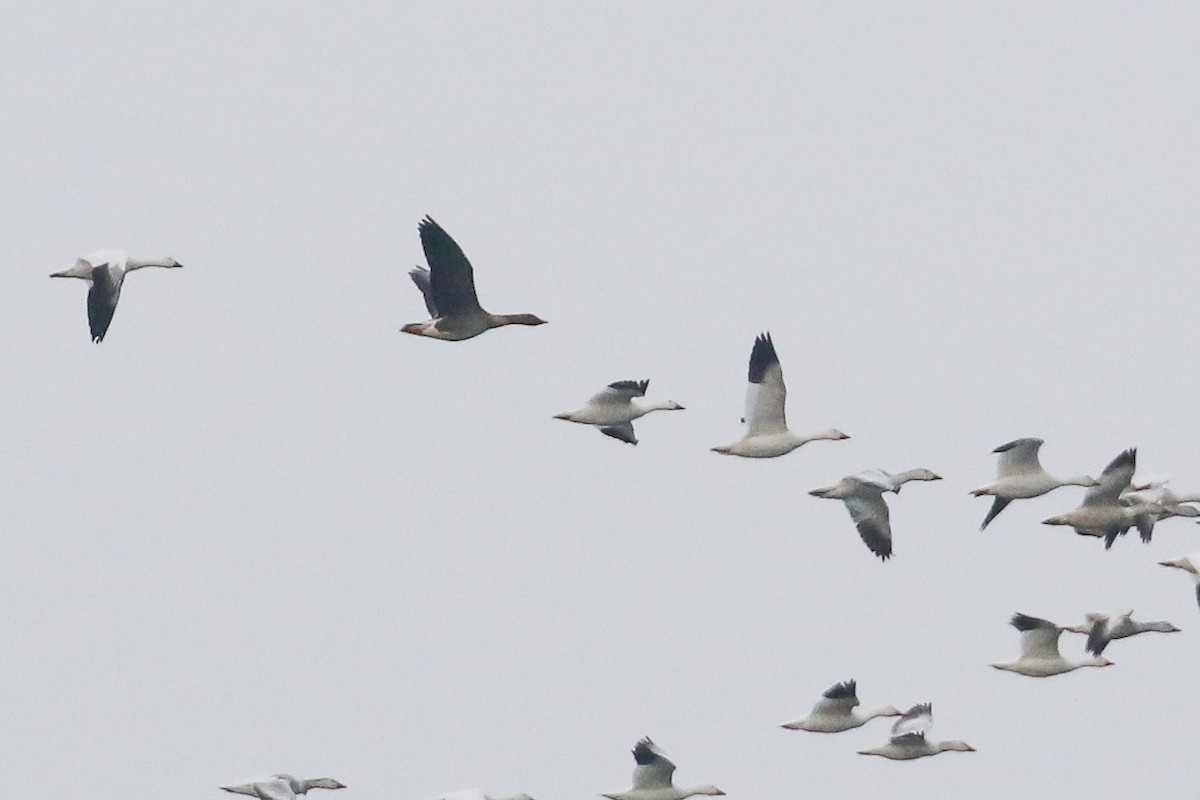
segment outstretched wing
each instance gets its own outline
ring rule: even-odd
[[[853,709],[860,704],[856,694],[856,680],[848,680],[834,685],[824,692],[821,698],[814,707],[814,713],[835,714],[843,715],[850,714]]]
[[[932,725],[933,720],[931,703],[916,704],[897,719],[892,728],[892,738],[901,736],[914,734],[923,735]]]
[[[1032,617],[1021,613],[1016,613],[1009,622],[1022,633],[1021,641],[1022,657],[1039,658],[1060,658],[1058,643],[1062,629],[1054,623],[1044,619]]]
[[[480,311],[473,279],[473,269],[460,247],[433,219],[427,216],[418,226],[421,241],[429,267],[432,301],[440,316],[450,316],[476,313]]]
[[[634,445],[638,443],[631,421],[600,427],[599,430],[606,435]]]
[[[882,496],[883,488],[874,485],[858,482],[858,487],[855,492],[844,498],[844,503],[863,541],[872,552],[884,561],[892,556],[892,537],[889,518],[889,510]]]
[[[764,333],[756,338],[750,358],[748,376],[749,384],[747,392],[745,418],[748,436],[782,433],[787,430],[785,415],[786,389],[780,364],[769,333]]]
[[[639,381],[623,380],[611,383],[604,389],[594,395],[589,399],[589,403],[598,403],[605,404],[609,403],[628,404],[632,398],[644,396],[647,390],[649,381],[645,380]]]
[[[438,318],[438,312],[433,297],[430,273],[428,269],[418,266],[409,271],[409,276],[417,287],[422,293],[425,305],[431,318]]]
[[[1042,468],[1038,458],[1038,452],[1044,441],[1038,438],[1021,438],[996,447],[992,452],[1000,454],[998,466],[998,478],[1042,472]]]
[[[1098,478],[1099,484],[1089,488],[1084,497],[1083,506],[1110,505],[1118,504],[1121,493],[1129,489],[1136,466],[1136,449],[1132,448],[1124,451],[1109,463]]]
[[[115,312],[121,288],[120,284],[113,280],[112,274],[106,266],[95,266],[92,272],[92,284],[88,292],[87,305],[90,333],[93,341],[98,343],[103,340]]]
[[[634,790],[643,789],[659,789],[671,787],[673,773],[676,767],[657,747],[652,740],[647,737],[639,741],[632,750],[637,764],[633,774],[633,786]]]

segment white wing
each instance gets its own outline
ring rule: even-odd
[[[664,755],[648,737],[639,741],[633,751],[634,756],[637,763],[633,775],[633,786],[634,790],[643,789],[658,789],[671,787],[675,764]]]
[[[649,380],[636,381],[625,380],[612,383],[589,399],[589,404],[618,404],[627,405],[633,397],[644,396],[648,386]]]
[[[785,415],[786,389],[781,368],[769,334],[761,334],[755,341],[749,364],[749,385],[747,390],[745,419],[747,426],[746,436],[766,435],[782,433],[787,430]]]
[[[1038,458],[1038,452],[1044,441],[1038,438],[1023,438],[1009,442],[994,449],[993,453],[999,453],[998,476],[1000,478],[1039,473],[1043,471]]]
[[[1011,618],[1011,624],[1022,633],[1021,639],[1022,657],[1033,658],[1060,658],[1058,642],[1062,630],[1058,625],[1046,620],[1018,613]]]
[[[932,725],[933,720],[931,704],[925,703],[914,706],[897,719],[892,728],[892,737],[894,738],[910,734],[924,734]]]

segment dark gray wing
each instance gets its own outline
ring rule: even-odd
[[[420,291],[422,292],[425,305],[431,318],[437,318],[438,314],[432,291],[430,274],[429,270],[418,266],[409,271],[409,276]]]
[[[854,679],[836,684],[825,692],[822,696],[828,699],[856,699],[856,682]]]
[[[609,426],[600,427],[599,430],[606,435],[634,445],[638,443],[632,424],[630,421]]]
[[[1096,656],[1100,656],[1108,644],[1110,640],[1106,634],[1107,624],[1107,620],[1099,619],[1094,621],[1088,635],[1086,649]]]
[[[473,279],[473,269],[460,247],[437,223],[427,216],[418,226],[420,238],[429,268],[431,279],[431,293],[434,305],[441,317],[476,313],[480,311]]]
[[[121,286],[113,282],[111,272],[106,267],[102,266],[93,268],[92,277],[92,284],[89,290],[87,301],[88,318],[92,341],[98,343],[103,340],[115,312]]]
[[[988,525],[1012,500],[998,496],[995,497],[991,508],[985,517],[980,527],[981,531],[985,529]]]
[[[644,396],[648,387],[649,379],[639,381],[627,380],[617,381],[609,384],[608,388],[618,391],[622,393],[627,393],[631,396]]]
[[[889,509],[882,497],[882,488],[865,485],[859,482],[859,488],[856,492],[845,497],[843,501],[863,541],[872,552],[885,561],[892,556],[893,551]]]

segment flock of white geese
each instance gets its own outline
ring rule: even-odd
[[[1132,528],[1137,530],[1143,542],[1150,542],[1156,522],[1169,517],[1200,517],[1200,493],[1177,492],[1164,483],[1135,484],[1136,451],[1130,448],[1117,455],[1097,477],[1083,475],[1061,478],[1047,473],[1039,463],[1040,438],[1021,438],[994,448],[999,457],[996,481],[971,493],[995,498],[980,527],[984,528],[1013,501],[1038,497],[1064,486],[1088,487],[1080,507],[1046,519],[1043,524],[1069,526],[1079,535],[1102,538],[1107,549]],[[457,243],[428,216],[417,226],[429,268],[416,267],[409,274],[423,296],[431,319],[402,326],[403,333],[459,342],[505,325],[542,325],[546,321],[532,314],[493,314],[483,310],[476,296],[472,266]],[[1102,654],[1111,641],[1149,632],[1176,632],[1181,629],[1166,621],[1137,622],[1131,609],[1113,614],[1091,612],[1081,624],[1065,626],[1017,612],[1010,622],[1021,634],[1020,658],[991,666],[1030,677],[1050,677],[1086,667],[1112,666]],[[877,717],[895,717],[887,743],[858,752],[898,760],[916,759],[948,751],[973,752],[974,748],[960,740],[934,741],[927,737],[933,719],[931,703],[916,704],[904,712],[890,705],[859,714],[856,681],[836,683],[822,695],[805,718],[783,724],[784,729],[833,734],[859,727]],[[785,418],[786,390],[781,366],[769,333],[757,337],[750,353],[744,435],[733,443],[711,448],[719,454],[753,458],[777,458],[815,440],[847,440],[847,434],[832,428],[802,435],[789,430]],[[893,556],[893,539],[885,493],[898,494],[906,483],[941,480],[938,474],[919,467],[893,474],[875,468],[841,478],[836,484],[809,492],[817,498],[842,500],[865,546],[884,561]],[[172,258],[135,259],[118,250],[94,252],[51,276],[86,280],[90,285],[86,304],[92,341],[101,342],[109,329],[126,274],[145,267],[176,268],[183,266]],[[606,435],[636,446],[633,421],[651,412],[684,409],[676,401],[642,402],[650,381],[621,380],[609,384],[576,410],[559,414],[554,418],[596,427]],[[673,782],[674,764],[648,737],[635,744],[633,786],[625,791],[602,794],[611,800],[678,800],[697,795],[720,796],[725,792],[711,785],[678,788]],[[333,778],[300,779],[282,773],[219,788],[265,800],[292,800],[314,788],[340,789],[346,786]],[[1064,631],[1086,635],[1087,657],[1073,660],[1060,655],[1059,640]],[[1159,564],[1189,572],[1200,604],[1200,552]],[[441,794],[436,800],[532,800],[525,794],[497,798],[475,789]]]

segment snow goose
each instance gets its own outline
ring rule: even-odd
[[[882,495],[887,491],[898,493],[903,483],[914,480],[933,481],[941,477],[926,469],[916,469],[892,475],[881,470],[872,470],[845,477],[833,486],[812,490],[808,494],[825,499],[839,499],[843,501],[863,541],[871,551],[885,561],[892,556],[893,550],[888,507]]]
[[[721,796],[726,793],[710,784],[683,789],[675,787],[672,778],[676,765],[662,753],[650,738],[646,737],[638,742],[632,751],[637,765],[633,774],[633,787],[628,791],[601,794],[611,800],[682,800],[695,795]]]
[[[1086,650],[1099,657],[1110,641],[1125,638],[1147,632],[1179,632],[1181,629],[1166,621],[1139,622],[1132,619],[1133,609],[1110,615],[1098,612],[1086,613],[1086,621],[1080,625],[1064,626],[1063,630],[1088,635]]]
[[[416,267],[408,273],[422,293],[431,319],[425,322],[406,324],[401,328],[402,332],[443,340],[458,341],[472,338],[490,329],[512,324],[536,326],[547,322],[531,314],[497,315],[484,311],[478,302],[473,277],[473,268],[456,242],[428,215],[418,226],[420,238],[429,268]]]
[[[226,791],[250,796],[265,800],[295,800],[297,795],[304,795],[312,788],[335,789],[346,788],[344,784],[331,778],[299,779],[289,774],[280,773],[267,778],[236,785],[218,787]]]
[[[50,277],[83,279],[90,283],[87,301],[88,320],[92,341],[99,344],[104,338],[114,315],[126,273],[147,267],[180,268],[181,264],[169,257],[142,259],[131,258],[124,250],[106,250],[96,252],[77,260],[73,267],[51,274]]]
[[[1150,542],[1157,513],[1162,510],[1160,506],[1142,503],[1127,505],[1121,504],[1121,495],[1129,488],[1136,466],[1136,449],[1131,448],[1122,452],[1104,469],[1097,484],[1087,491],[1082,504],[1079,508],[1044,520],[1042,524],[1071,526],[1079,535],[1103,537],[1108,550],[1119,535],[1123,535],[1130,527],[1136,526],[1143,542]]]
[[[712,448],[717,453],[755,458],[767,458],[781,456],[811,441],[849,439],[847,435],[835,429],[830,429],[803,436],[795,434],[787,428],[785,416],[786,389],[780,364],[769,333],[764,333],[756,338],[750,357],[745,417],[746,431],[741,439],[731,444]]]
[[[856,714],[853,709],[861,704],[856,695],[856,681],[850,680],[835,685],[826,691],[807,717],[780,725],[784,729],[826,733],[836,733],[860,727],[873,718],[889,716],[901,716],[901,712],[892,706],[884,706],[863,714]]]
[[[1047,473],[1039,463],[1038,452],[1044,441],[1039,438],[1020,438],[999,446],[992,451],[1000,454],[996,481],[990,485],[971,491],[972,496],[994,496],[993,504],[980,526],[981,531],[1014,499],[1027,499],[1040,496],[1060,487],[1069,485],[1094,486],[1098,483],[1093,477],[1084,475],[1068,478],[1057,478]]]
[[[956,740],[933,742],[926,740],[926,733],[932,725],[932,715],[931,704],[927,703],[914,706],[894,723],[890,742],[878,747],[857,752],[864,755],[876,755],[895,760],[909,760],[934,755],[947,751],[976,752],[974,748],[962,741]]]
[[[1200,509],[1187,503],[1200,501],[1200,492],[1177,492],[1168,486],[1166,480],[1130,487],[1121,494],[1120,501],[1122,505],[1131,506],[1141,505],[1158,506],[1161,510],[1155,515],[1155,519],[1160,521],[1172,517],[1200,517]]]
[[[1016,613],[1009,622],[1021,632],[1021,656],[1017,661],[1009,663],[991,664],[995,668],[1032,677],[1047,677],[1062,674],[1083,667],[1102,667],[1111,666],[1113,662],[1098,656],[1089,657],[1077,662],[1069,661],[1060,655],[1058,643],[1063,628],[1047,620]]]
[[[671,400],[642,404],[635,403],[632,398],[645,396],[649,380],[636,381],[625,380],[609,384],[606,388],[591,397],[583,407],[574,411],[557,414],[554,418],[596,426],[606,435],[634,445],[638,443],[631,421],[654,411],[665,410],[684,410],[683,406]]]
[[[1191,575],[1193,581],[1198,604],[1200,604],[1200,551],[1178,559],[1159,562],[1162,566],[1182,569]]]

